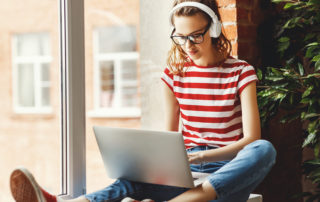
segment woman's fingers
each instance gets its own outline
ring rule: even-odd
[[[199,157],[198,153],[190,153],[192,154],[188,154],[188,159],[190,164],[197,164],[202,163],[198,160],[200,160]]]

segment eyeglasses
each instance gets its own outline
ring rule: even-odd
[[[180,45],[180,46],[185,44],[187,41],[188,40],[193,44],[199,44],[203,42],[204,38],[204,36],[209,29],[210,27],[210,22],[206,27],[203,33],[199,33],[191,35],[185,36],[175,36],[171,35],[170,37],[173,41],[175,44]],[[175,28],[172,33],[172,35],[175,31]]]

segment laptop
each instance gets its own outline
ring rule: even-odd
[[[202,173],[191,173],[183,138],[181,132],[157,131],[138,129],[116,128],[101,126],[94,126],[93,128],[96,139],[108,176],[113,179],[124,179],[139,182],[181,187],[192,188],[204,182],[205,178],[210,174]]]

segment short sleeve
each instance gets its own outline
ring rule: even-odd
[[[238,91],[239,96],[243,90],[246,86],[252,82],[254,82],[258,81],[254,67],[250,65],[245,65],[247,66],[244,66],[240,73],[237,87]]]
[[[173,91],[173,75],[168,68],[165,68],[165,69],[162,74],[161,79],[167,84],[169,88]]]

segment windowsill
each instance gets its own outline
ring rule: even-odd
[[[95,109],[91,111],[88,112],[88,117],[93,118],[140,118],[141,114],[141,109],[139,108],[103,108],[99,109]]]
[[[29,108],[15,107],[14,109],[14,113],[19,114],[26,115],[24,114],[37,115],[50,115],[54,112],[53,111],[51,107],[43,108]]]

